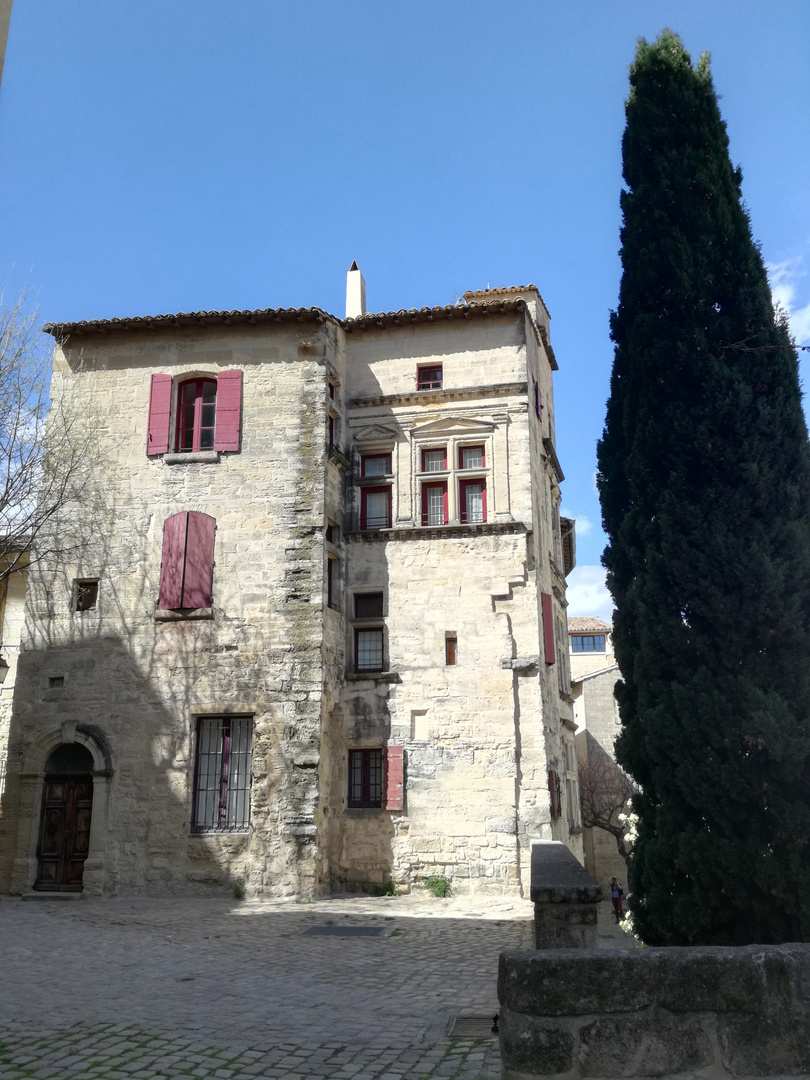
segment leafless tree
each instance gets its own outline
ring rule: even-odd
[[[587,751],[587,760],[580,760],[578,769],[582,819],[583,826],[587,828],[599,828],[611,834],[615,838],[619,855],[629,864],[631,849],[624,839],[628,826],[619,821],[619,814],[626,810],[629,801],[637,789],[633,781],[617,764],[598,742],[590,734],[586,741]]]
[[[49,397],[52,343],[41,331],[37,312],[28,310],[25,293],[11,306],[4,305],[0,296],[0,582],[30,563],[44,559],[67,558],[80,549],[85,538],[76,515],[63,519],[60,512],[69,504],[76,505],[94,501],[93,481],[94,433],[89,407],[76,408],[70,396],[61,395],[52,408]]]

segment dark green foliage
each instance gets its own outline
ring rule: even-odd
[[[616,607],[613,641],[622,676],[617,691],[623,727],[617,746],[618,759],[644,790],[635,805],[641,817],[633,869],[631,906],[641,938],[652,944],[759,943],[810,939],[810,460],[799,389],[797,359],[784,321],[774,315],[766,274],[740,199],[741,175],[729,163],[728,142],[705,56],[694,69],[677,35],[666,30],[653,45],[641,41],[631,71],[625,136],[621,292],[611,325],[615,356],[605,430],[598,449],[600,498],[609,545],[603,557]]]

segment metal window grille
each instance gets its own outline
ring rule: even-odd
[[[378,807],[382,806],[383,780],[382,749],[349,750],[349,782],[348,803],[349,807]]]
[[[383,592],[375,592],[373,593],[357,593],[354,598],[355,618],[359,619],[374,618],[383,618]]]
[[[356,630],[356,671],[383,671],[383,628]]]
[[[252,720],[244,717],[232,718],[207,717],[198,719],[195,773],[193,831],[242,831],[248,828],[250,820],[251,750]]]

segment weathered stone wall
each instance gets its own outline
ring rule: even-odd
[[[99,418],[99,478],[107,482],[110,503],[79,566],[40,566],[30,579],[28,628],[24,639],[10,742],[9,791],[2,825],[18,858],[3,864],[3,884],[19,893],[32,885],[40,784],[17,774],[43,768],[48,740],[65,721],[93,725],[108,745],[113,772],[101,890],[154,894],[203,890],[245,881],[248,892],[301,893],[322,888],[318,864],[318,773],[321,729],[324,526],[325,519],[326,343],[302,345],[302,329],[163,332],[149,339],[107,336],[102,345],[57,356],[53,392],[76,379]],[[234,367],[245,372],[241,452],[220,455],[217,462],[171,464],[145,455],[151,373],[208,374]],[[250,835],[189,835],[195,719],[207,713],[253,716],[252,826]],[[217,519],[212,620],[155,621],[164,519],[178,510],[201,510]],[[71,612],[72,579],[87,576],[101,579],[95,611]],[[64,675],[64,687],[49,690],[48,678]]]
[[[771,946],[647,949],[631,953],[606,951],[570,950],[501,954],[499,971],[500,1033],[504,1080],[526,1080],[541,1076],[547,1080],[604,1080],[615,1077],[722,1080],[750,1080],[755,1077],[794,1078],[810,1074],[810,944]]]

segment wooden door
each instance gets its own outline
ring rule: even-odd
[[[93,791],[92,775],[46,775],[45,780],[38,857],[38,873],[34,888],[40,891],[81,892],[83,887],[82,882],[84,863],[88,855]]]

